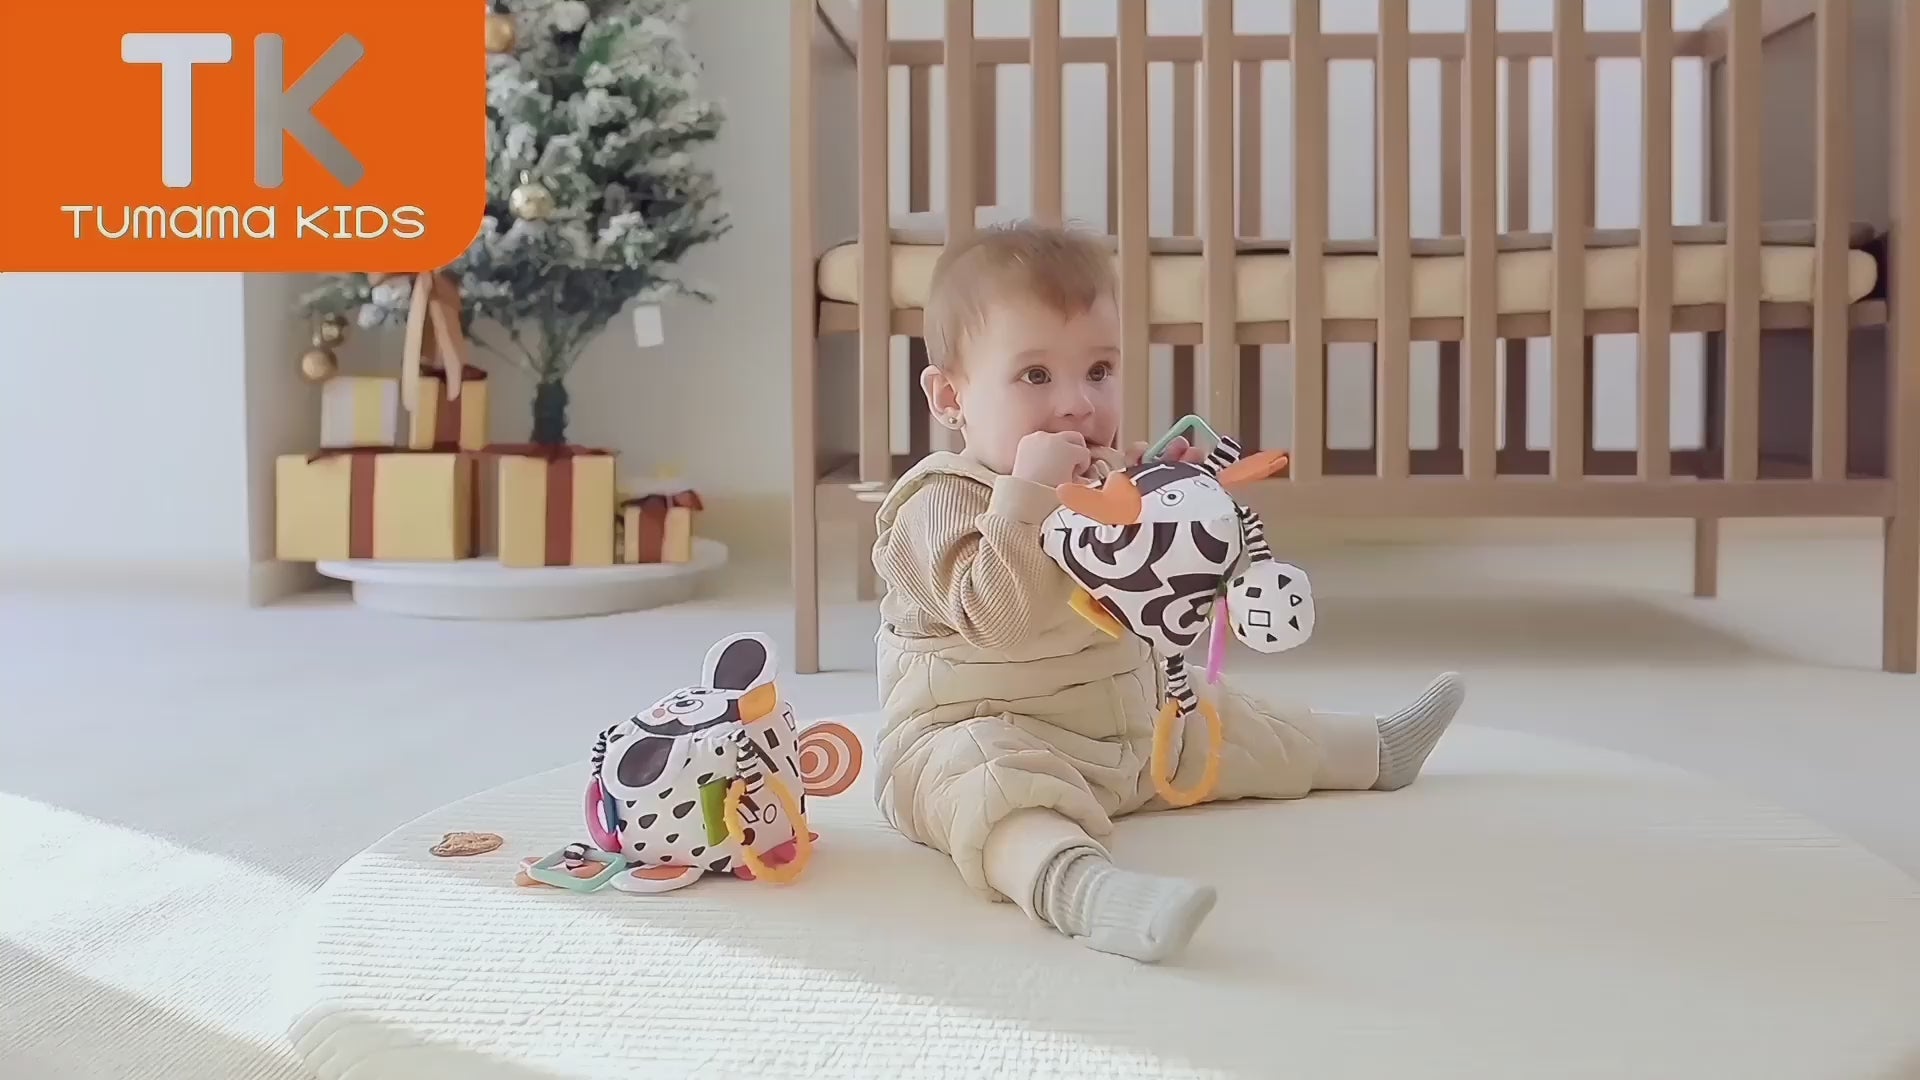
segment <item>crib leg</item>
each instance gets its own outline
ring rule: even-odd
[[[1914,674],[1920,667],[1920,514],[1909,513],[1885,519],[1883,557],[1883,670],[1890,673]]]
[[[1712,597],[1717,596],[1720,528],[1718,518],[1696,518],[1694,522],[1694,596],[1699,597]]]

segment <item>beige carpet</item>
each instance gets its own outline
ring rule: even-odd
[[[75,863],[0,901],[0,1077],[298,1077],[283,1041],[289,1011],[267,994],[284,931],[309,894],[342,862],[401,822],[475,791],[579,759],[597,727],[687,678],[712,638],[740,628],[790,635],[778,588],[743,580],[735,593],[665,612],[579,622],[492,625],[407,622],[370,616],[328,597],[256,613],[219,610],[161,598],[0,597],[0,854],[16,866]],[[1329,706],[1368,707],[1414,693],[1432,671],[1452,667],[1468,674],[1472,725],[1549,734],[1681,766],[1814,820],[1912,873],[1919,872],[1920,679],[1878,673],[1877,543],[1742,541],[1729,530],[1720,600],[1691,599],[1686,543],[1545,549],[1299,553],[1321,596],[1320,636],[1306,650],[1271,659],[1236,654],[1229,670]],[[804,716],[872,708],[871,609],[846,603],[831,611],[828,661],[843,671],[789,682],[788,694]]]

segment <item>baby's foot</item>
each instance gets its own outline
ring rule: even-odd
[[[1379,719],[1380,757],[1379,777],[1373,786],[1377,790],[1393,790],[1406,786],[1416,778],[1429,754],[1464,701],[1464,686],[1458,674],[1448,671],[1437,677],[1415,701],[1397,712]]]
[[[1095,950],[1147,962],[1163,960],[1184,948],[1217,899],[1212,886],[1116,868],[1098,852],[1082,847],[1062,852],[1045,868],[1038,886],[1037,910],[1049,924]]]

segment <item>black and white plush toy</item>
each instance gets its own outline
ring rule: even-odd
[[[1083,616],[1115,637],[1131,634],[1146,642],[1163,663],[1168,697],[1156,725],[1153,776],[1158,791],[1174,806],[1204,800],[1216,781],[1222,731],[1211,706],[1198,701],[1188,681],[1185,652],[1210,631],[1209,677],[1217,676],[1227,632],[1258,652],[1275,653],[1301,645],[1313,634],[1314,606],[1308,577],[1298,567],[1276,560],[1268,546],[1260,516],[1229,493],[1229,488],[1271,476],[1288,464],[1285,452],[1269,451],[1245,456],[1233,438],[1214,435],[1215,444],[1202,463],[1156,460],[1152,451],[1142,463],[1109,474],[1100,487],[1071,483],[1058,489],[1062,505],[1044,522],[1044,550],[1080,585],[1072,604]],[[1172,787],[1170,779],[1187,719],[1198,711],[1209,724],[1212,751],[1200,783],[1185,792]],[[1206,426],[1190,416],[1161,442],[1162,447],[1181,429]]]
[[[644,710],[602,732],[594,744],[585,808],[589,833],[598,849],[619,857],[624,869],[610,881],[614,888],[630,892],[662,892],[683,887],[709,873],[782,881],[794,878],[805,865],[814,838],[805,821],[806,798],[839,794],[859,775],[862,753],[858,739],[840,723],[820,722],[801,730],[775,686],[777,659],[767,636],[744,632],[721,639],[707,652],[701,683],[677,689]]]

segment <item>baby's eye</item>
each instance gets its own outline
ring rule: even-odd
[[[1089,372],[1089,379],[1097,382],[1107,380],[1113,376],[1113,364],[1102,362],[1094,366]]]
[[[1042,385],[1050,381],[1050,374],[1043,368],[1036,367],[1027,369],[1021,373],[1021,380],[1032,385]]]

